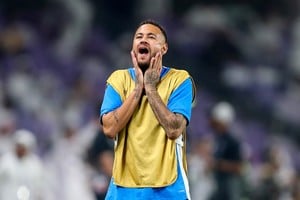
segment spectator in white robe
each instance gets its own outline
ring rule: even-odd
[[[15,199],[23,200],[38,200],[43,199],[43,194],[45,190],[44,179],[44,170],[42,162],[39,157],[35,152],[36,143],[36,139],[33,133],[29,131],[24,129],[20,129],[15,132],[13,138],[14,144],[14,148],[10,151],[6,152],[1,158],[0,163],[0,200],[17,200]]]
[[[72,200],[76,199],[85,200],[94,200],[95,196],[92,190],[91,181],[91,177],[92,170],[85,160],[87,150],[98,132],[99,127],[98,125],[98,121],[92,121],[83,128],[79,130],[77,119],[71,123],[67,122],[64,130],[63,131],[63,136],[56,138],[52,149],[47,156],[45,160],[48,172],[50,175],[51,180],[50,180],[53,200],[63,199],[64,200]]]

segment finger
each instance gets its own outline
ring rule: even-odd
[[[151,59],[150,66],[150,68],[155,70],[156,68],[157,70],[157,55],[158,55],[156,52],[155,57],[154,55]]]
[[[133,50],[132,49],[131,54],[132,62],[134,66],[134,68],[137,68],[138,66],[137,59],[135,54]]]
[[[156,56],[155,56],[151,58],[150,63],[149,69],[150,67],[150,69],[154,69],[155,67]]]
[[[160,72],[161,64],[161,54],[162,53],[158,52],[155,57],[156,57],[155,60],[155,64],[154,62],[155,68],[158,72],[159,70]]]
[[[135,58],[135,54],[133,50],[131,50],[130,54],[131,52],[131,58]]]
[[[136,55],[133,50],[132,52],[131,50],[131,55],[133,66],[135,70],[136,78],[137,80],[141,78],[142,78],[142,74],[140,73],[142,73],[140,68],[139,68],[137,60]]]

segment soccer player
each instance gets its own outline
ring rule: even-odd
[[[114,163],[111,182],[106,196],[106,200],[119,199],[133,200],[138,199],[144,200],[149,199],[172,199],[181,200],[190,199],[185,150],[186,129],[191,117],[192,104],[195,93],[194,85],[191,77],[187,71],[169,67],[162,65],[162,59],[168,50],[168,44],[167,35],[163,27],[153,20],[145,20],[138,26],[134,34],[131,55],[133,67],[117,70],[111,74],[108,79],[100,114],[103,130],[105,135],[115,140]]]

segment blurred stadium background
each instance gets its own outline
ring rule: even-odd
[[[278,184],[284,184],[286,174],[293,173],[292,184],[277,190],[281,194],[293,191],[298,184],[298,175],[300,168],[299,146],[300,142],[300,29],[299,2],[294,0],[239,1],[235,0],[222,1],[170,0],[108,1],[80,0],[1,0],[0,5],[0,127],[2,132],[25,128],[32,131],[36,135],[38,143],[38,154],[43,159],[53,147],[53,141],[67,126],[77,130],[83,128],[91,121],[96,119],[104,90],[106,77],[115,69],[128,67],[131,63],[129,53],[131,47],[133,31],[141,20],[151,18],[159,21],[166,28],[169,39],[169,53],[165,56],[164,64],[188,70],[192,75],[196,83],[198,92],[189,129],[189,153],[193,154],[193,145],[211,136],[208,120],[209,110],[217,101],[229,101],[236,110],[236,119],[233,126],[233,131],[242,143],[247,164],[248,193],[242,197],[249,200],[257,190],[257,186],[261,184],[258,171],[266,162],[266,150],[276,145],[281,153],[277,153],[280,165],[283,175],[278,180]]]

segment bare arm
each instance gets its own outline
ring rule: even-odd
[[[175,139],[184,131],[186,124],[186,119],[180,114],[176,114],[168,110],[166,106],[163,102],[156,89],[145,88],[148,101],[157,119],[164,129],[169,139]]]
[[[115,138],[115,137],[120,130],[123,129],[128,122],[132,115],[136,107],[139,102],[142,92],[142,88],[138,87],[136,87],[124,102],[120,107],[115,110],[103,115],[102,119],[103,127],[103,131],[106,136],[110,138]]]
[[[160,80],[160,74],[162,66],[161,61],[161,55],[159,52],[151,61],[150,66],[147,70],[145,74],[144,81],[144,85],[148,101],[157,119],[164,129],[169,139],[175,139],[182,133],[186,126],[186,119],[180,114],[176,114],[170,111],[166,106],[159,95],[156,86]]]
[[[130,119],[141,98],[143,89],[143,76],[142,72],[138,66],[136,59],[136,58],[133,52],[131,52],[132,59],[134,67],[135,67],[136,83],[136,87],[120,107],[104,115],[103,115],[102,119],[103,127],[103,131],[106,136],[110,138],[115,138],[118,132],[124,128]]]

